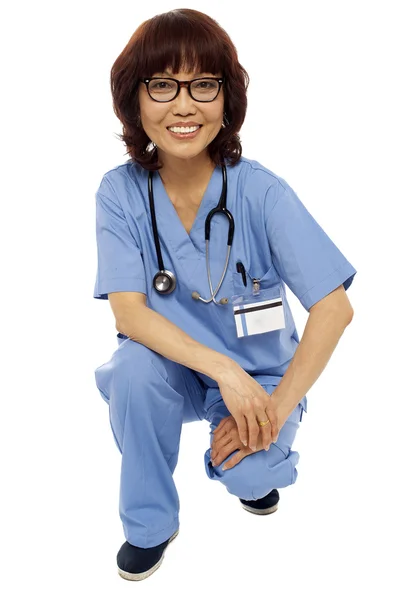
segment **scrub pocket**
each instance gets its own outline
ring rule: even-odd
[[[272,264],[267,272],[261,277],[256,279],[259,284],[258,293],[254,292],[253,280],[247,275],[247,287],[243,282],[241,273],[233,273],[233,293],[231,297],[232,311],[237,337],[244,337],[252,335],[265,334],[285,328],[288,319],[287,302],[283,283]]]
[[[273,264],[272,264],[265,274],[257,279],[260,283],[260,290],[270,288],[276,285],[281,284],[281,279],[278,274]],[[233,272],[233,284],[234,294],[249,294],[251,290],[252,281],[247,273],[247,286],[245,286],[243,282],[241,273]],[[256,277],[257,273],[251,273],[252,277]]]

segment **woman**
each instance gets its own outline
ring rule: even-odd
[[[209,16],[194,10],[181,9],[156,16],[140,25],[111,69],[111,85],[115,112],[123,125],[122,137],[131,159],[104,174],[96,195],[98,266],[94,297],[109,300],[116,322],[118,346],[110,360],[95,370],[96,384],[109,409],[111,429],[122,456],[120,498],[120,514],[126,539],[116,556],[120,576],[136,581],[150,576],[161,564],[166,547],[179,530],[179,500],[173,477],[178,458],[182,423],[206,419],[210,424],[211,447],[204,453],[207,477],[221,482],[231,494],[236,495],[245,509],[257,514],[269,514],[277,509],[278,489],[296,483],[299,454],[291,449],[303,412],[307,410],[306,394],[324,368],[354,312],[346,295],[356,271],[309,213],[287,182],[254,160],[243,158],[238,133],[246,116],[248,79],[227,33]],[[300,343],[286,295],[286,283],[310,314]],[[209,225],[206,217],[219,203],[230,212],[215,212]]]

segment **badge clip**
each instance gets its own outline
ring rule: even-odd
[[[253,295],[259,295],[260,289],[260,279],[258,279],[254,278],[252,281],[253,286],[253,290],[252,291]]]

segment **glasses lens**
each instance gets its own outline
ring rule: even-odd
[[[170,101],[176,96],[177,88],[177,83],[169,79],[154,79],[149,82],[148,90],[151,98],[157,101],[164,102]],[[195,100],[202,101],[211,101],[215,99],[219,90],[219,85],[217,81],[205,78],[193,81],[190,85],[192,95]]]
[[[191,83],[191,91],[192,95],[196,100],[201,101],[210,101],[216,98],[219,89],[219,85],[217,81],[210,79],[203,78],[195,81]]]
[[[177,83],[168,79],[155,79],[150,81],[148,87],[149,93],[152,98],[157,101],[168,101],[172,99],[176,95],[177,89]]]

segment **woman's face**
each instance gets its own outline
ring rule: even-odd
[[[207,147],[218,134],[222,126],[224,109],[224,97],[223,84],[216,99],[210,102],[200,102],[192,99],[187,88],[182,87],[177,97],[169,102],[158,102],[149,97],[145,84],[141,82],[139,88],[139,102],[141,121],[143,127],[150,140],[158,147],[159,159],[163,153],[182,159],[191,159],[205,151]],[[167,127],[181,121],[198,123],[201,127],[193,139],[178,139],[170,133]],[[152,77],[172,77],[182,81],[186,81],[200,77],[221,77],[222,73],[190,73],[181,71],[177,74],[173,74],[169,71],[153,73]]]

